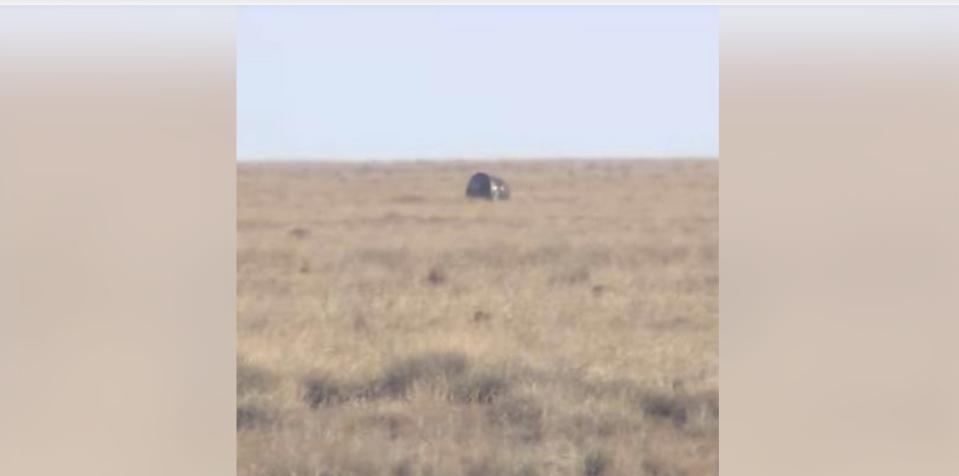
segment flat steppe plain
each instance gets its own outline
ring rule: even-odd
[[[314,475],[470,476],[539,475],[717,475],[718,471],[718,161],[714,160],[543,161],[364,163],[239,163],[238,168],[237,393],[238,473],[245,476]],[[512,187],[512,200],[494,203],[463,198],[467,179],[478,169],[503,177]]]

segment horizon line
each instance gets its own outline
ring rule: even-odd
[[[308,157],[237,157],[237,162],[254,163],[294,163],[315,162],[338,163],[381,163],[404,162],[509,162],[528,161],[635,161],[639,160],[654,161],[683,160],[695,160],[702,161],[719,160],[719,155],[681,155],[645,156],[641,155],[615,156],[531,156],[475,157],[423,157],[419,158],[407,157],[372,157],[362,158]]]

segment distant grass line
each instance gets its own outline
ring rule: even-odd
[[[242,166],[268,166],[277,165],[322,164],[338,167],[348,167],[360,165],[379,166],[393,164],[402,165],[471,164],[524,164],[528,163],[545,164],[555,163],[618,162],[658,162],[665,161],[684,162],[718,161],[718,156],[706,155],[664,155],[639,157],[623,155],[603,155],[587,156],[583,155],[565,156],[544,156],[446,157],[421,158],[413,157],[379,158],[364,158],[348,159],[333,157],[307,156],[265,157],[237,157],[238,164]]]

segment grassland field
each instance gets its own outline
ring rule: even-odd
[[[237,399],[238,473],[242,476],[537,476],[718,475],[718,160],[554,161],[342,163],[242,162],[238,165]],[[466,180],[478,169],[503,177],[512,187],[512,199],[501,203],[464,199]]]

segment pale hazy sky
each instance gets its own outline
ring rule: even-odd
[[[328,158],[332,159],[469,158],[576,156],[718,156],[718,11],[717,7],[560,6],[255,6],[239,8],[237,51],[238,109],[238,154],[241,159]]]

